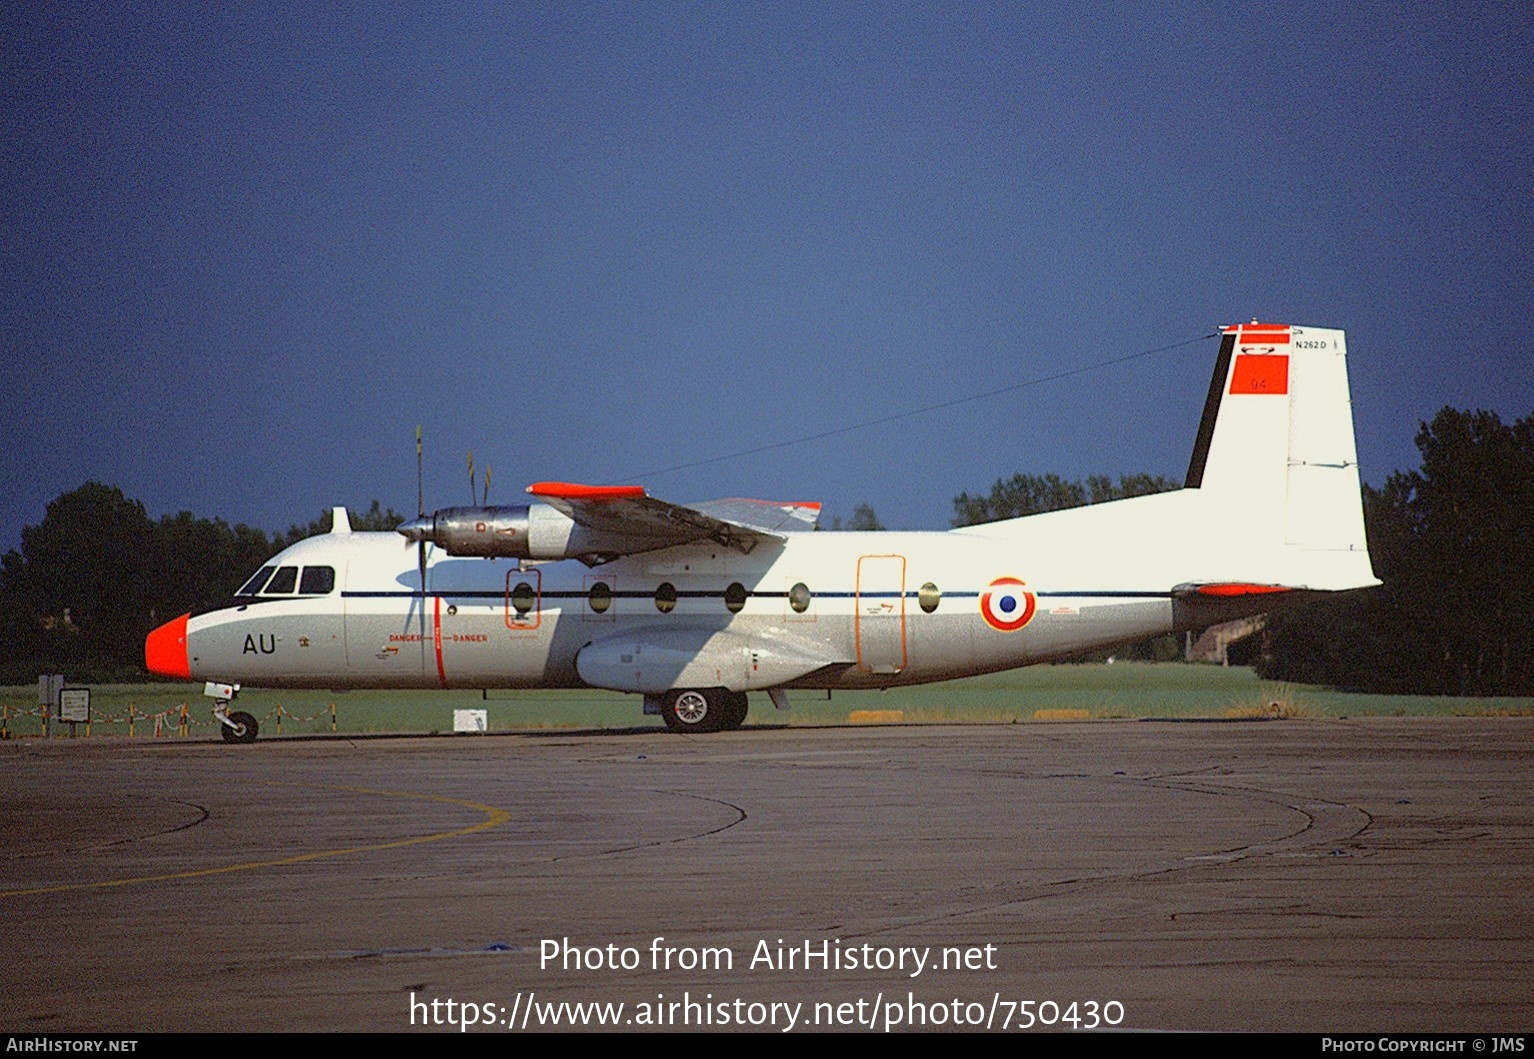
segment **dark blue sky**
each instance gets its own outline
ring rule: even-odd
[[[740,495],[825,502],[828,517],[866,500],[895,528],[946,528],[953,496],[1014,472],[1183,474],[1216,347],[1211,341],[822,440],[664,473],[646,473],[885,417],[1194,338],[1249,317],[1347,329],[1362,468],[1368,482],[1416,465],[1416,425],[1446,403],[1518,417],[1533,411],[1534,22],[1526,5],[1146,4],[568,4],[524,5],[12,5],[0,18],[3,65],[4,456],[0,460],[0,548],[12,548],[51,498],[92,478],[117,485],[156,515],[183,509],[276,530],[338,502],[415,510],[414,425],[425,425],[427,506],[466,502],[465,451],[495,468],[491,501],[517,502],[533,480],[637,482],[677,502]]]

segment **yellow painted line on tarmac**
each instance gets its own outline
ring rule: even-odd
[[[855,710],[848,713],[848,720],[849,724],[888,724],[903,723],[904,710]]]
[[[257,869],[291,865],[323,859],[404,847],[463,836],[499,826],[511,820],[511,812],[480,803],[437,795],[344,786],[327,786],[322,789],[440,802],[464,807],[486,814],[486,819],[463,828],[374,844],[324,850],[270,860],[246,862],[219,867],[179,872],[123,878],[90,883],[77,883],[17,890],[0,891],[0,898],[81,890],[100,889],[147,883],[197,878]]]

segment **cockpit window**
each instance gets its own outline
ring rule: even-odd
[[[299,590],[301,594],[323,595],[328,594],[333,590],[335,582],[335,572],[333,568],[328,566],[311,566],[303,569]]]
[[[296,586],[298,570],[297,566],[281,566],[265,587],[262,594],[291,594]]]
[[[305,595],[328,595],[335,589],[335,569],[329,566],[313,566],[303,567],[301,576],[297,566],[264,566],[235,593],[240,596],[257,595],[293,595],[296,586],[299,593]]]
[[[264,566],[237,591],[235,595],[252,595],[258,592],[271,576],[275,568],[271,566]]]

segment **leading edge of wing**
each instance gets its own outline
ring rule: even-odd
[[[624,552],[639,552],[706,539],[747,554],[762,540],[782,542],[784,533],[812,529],[820,508],[818,504],[784,503],[739,499],[718,500],[687,507],[650,497],[641,486],[596,486],[563,482],[539,482],[528,487],[527,492],[551,505],[582,525],[622,542]]]

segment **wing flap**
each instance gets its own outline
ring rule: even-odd
[[[692,509],[714,518],[748,528],[775,535],[798,532],[808,532],[816,529],[821,507],[819,502],[781,502],[741,498],[727,498],[692,505]]]

